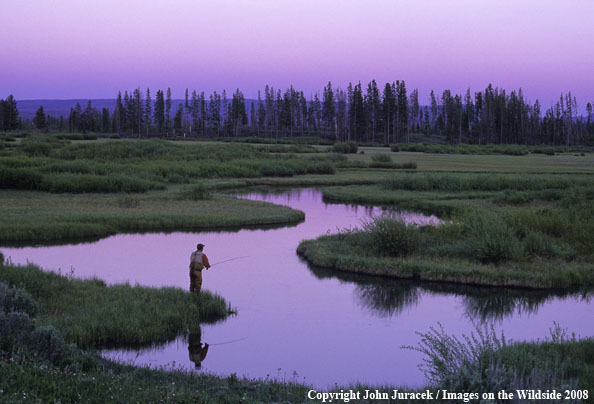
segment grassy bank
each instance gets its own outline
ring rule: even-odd
[[[474,173],[392,173],[375,185],[328,187],[322,192],[326,201],[377,204],[435,214],[448,220],[439,226],[407,226],[396,218],[387,218],[363,225],[360,229],[301,243],[297,251],[315,265],[343,270],[386,276],[482,285],[542,288],[594,287],[594,245],[590,242],[594,237],[594,183],[589,175],[494,174]]]
[[[449,282],[473,285],[499,286],[533,288],[577,288],[594,286],[594,263],[568,262],[558,259],[545,261],[510,263],[483,263],[468,259],[447,257],[437,254],[427,256],[419,252],[406,257],[395,257],[374,255],[374,250],[368,251],[369,244],[356,234],[345,234],[341,235],[323,236],[317,239],[300,242],[297,252],[314,265],[338,270],[371,275],[439,282]]]
[[[34,265],[23,267],[4,264],[0,264],[0,281],[26,290],[39,302],[41,309],[38,321],[43,325],[50,325],[61,331],[66,341],[85,347],[92,347],[121,345],[149,345],[169,340],[189,330],[199,330],[200,322],[214,321],[226,317],[228,313],[227,303],[220,297],[203,291],[199,299],[185,291],[175,288],[163,288],[157,289],[125,284],[108,286],[100,279],[82,280],[72,279],[50,272],[43,271]]]
[[[7,403],[40,402],[78,402],[93,403],[114,402],[237,403],[292,403],[313,402],[306,397],[311,387],[285,379],[252,380],[240,378],[233,374],[228,377],[191,373],[173,369],[152,369],[127,366],[108,361],[65,341],[61,332],[54,327],[41,325],[35,317],[47,310],[28,292],[0,282],[0,398]],[[425,357],[424,367],[428,385],[414,389],[391,386],[369,386],[361,384],[341,387],[362,392],[366,389],[390,392],[394,389],[410,392],[443,389],[458,393],[524,389],[562,389],[591,390],[594,385],[594,344],[591,339],[583,340],[570,337],[558,325],[544,343],[529,343],[511,344],[487,327],[479,328],[468,338],[458,339],[448,334],[440,327],[419,334],[419,345],[408,348],[422,352]],[[397,402],[444,402],[441,400],[400,400]],[[379,403],[387,400],[357,400],[363,403]],[[337,387],[333,391],[338,392],[342,389]]]
[[[0,193],[0,200],[3,210],[0,220],[0,243],[54,242],[62,240],[69,241],[86,238],[98,238],[121,232],[180,230],[196,230],[208,228],[222,228],[236,226],[281,224],[298,222],[304,219],[303,213],[286,207],[255,201],[241,200],[230,196],[218,195],[208,196],[197,190],[180,188],[167,191],[156,191],[141,195],[98,195],[84,194],[78,195],[62,194],[58,195],[31,191],[4,191]],[[194,199],[204,197],[208,199]]]

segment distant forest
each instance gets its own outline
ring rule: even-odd
[[[538,99],[531,105],[521,90],[509,92],[489,85],[485,90],[474,93],[456,94],[447,89],[440,95],[430,92],[430,105],[420,105],[418,89],[408,92],[404,81],[388,82],[381,89],[373,79],[365,88],[360,84],[349,84],[346,90],[334,88],[330,82],[324,88],[321,96],[317,93],[308,99],[292,86],[283,92],[267,86],[256,100],[247,100],[238,88],[229,98],[225,91],[219,94],[215,91],[207,97],[204,92],[186,90],[184,101],[172,110],[171,90],[159,90],[152,96],[149,88],[144,92],[138,89],[118,93],[114,109],[103,108],[99,110],[89,101],[84,107],[79,104],[71,109],[68,117],[53,117],[46,114],[41,106],[30,124],[19,119],[15,101],[12,96],[0,101],[0,130],[12,130],[28,124],[42,130],[117,133],[123,136],[147,137],[152,136],[221,137],[256,136],[261,137],[306,136],[330,137],[339,141],[391,143],[408,143],[412,137],[435,138],[446,143],[501,144],[594,145],[594,119],[592,102],[587,103],[585,116],[579,113],[577,101],[570,92],[562,94],[556,104],[543,111]]]

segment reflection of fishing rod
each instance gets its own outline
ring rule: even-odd
[[[241,257],[237,257],[221,261],[211,265],[211,267],[212,267],[219,264],[231,261],[240,259],[250,257],[248,256],[239,256]]]
[[[240,341],[247,339],[247,337],[242,337],[244,338],[241,338],[225,342],[219,343],[208,344],[210,345],[208,346],[212,346],[228,344]]]

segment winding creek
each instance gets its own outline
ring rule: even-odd
[[[140,365],[169,366],[201,372],[303,382],[322,388],[359,382],[375,385],[419,386],[424,384],[424,375],[417,367],[423,355],[400,347],[404,345],[416,345],[420,339],[414,331],[426,331],[440,322],[446,331],[458,335],[472,331],[474,322],[489,321],[515,341],[543,339],[556,322],[583,337],[594,335],[594,314],[589,296],[554,292],[483,288],[364,277],[309,267],[295,252],[299,241],[360,224],[363,219],[383,213],[383,209],[324,203],[319,190],[303,189],[271,193],[250,193],[240,197],[286,205],[306,213],[305,221],[297,225],[267,229],[251,229],[225,232],[128,234],[109,237],[96,242],[61,246],[14,248],[0,248],[15,263],[33,262],[45,268],[60,268],[61,272],[83,278],[96,276],[110,283],[128,282],[148,286],[165,286],[188,287],[188,259],[197,242],[203,242],[211,263],[242,256],[248,257],[221,264],[204,273],[204,288],[220,294],[238,310],[237,314],[219,323],[202,325],[201,342],[211,345],[199,369],[188,358],[188,336],[182,336],[162,346],[134,351],[106,350],[102,355]],[[411,213],[402,213],[409,222],[437,222],[437,218]]]

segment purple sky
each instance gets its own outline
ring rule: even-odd
[[[563,91],[571,90],[582,106],[594,99],[594,1],[584,0],[411,0],[335,0],[201,0],[126,0],[79,1],[20,0],[3,2],[0,14],[0,98],[12,93],[18,99],[55,98],[112,98],[119,89],[172,87],[174,98],[181,98],[186,87],[207,91],[241,88],[247,97],[254,97],[265,84],[284,89],[291,84],[309,94],[321,89],[329,80],[344,88],[349,81],[366,83],[374,77],[380,84],[404,78],[409,89],[419,88],[423,102],[432,88],[440,92],[446,87],[461,93],[469,86],[473,91],[482,90],[489,82],[508,89],[523,88],[530,100],[539,99],[547,106]]]

